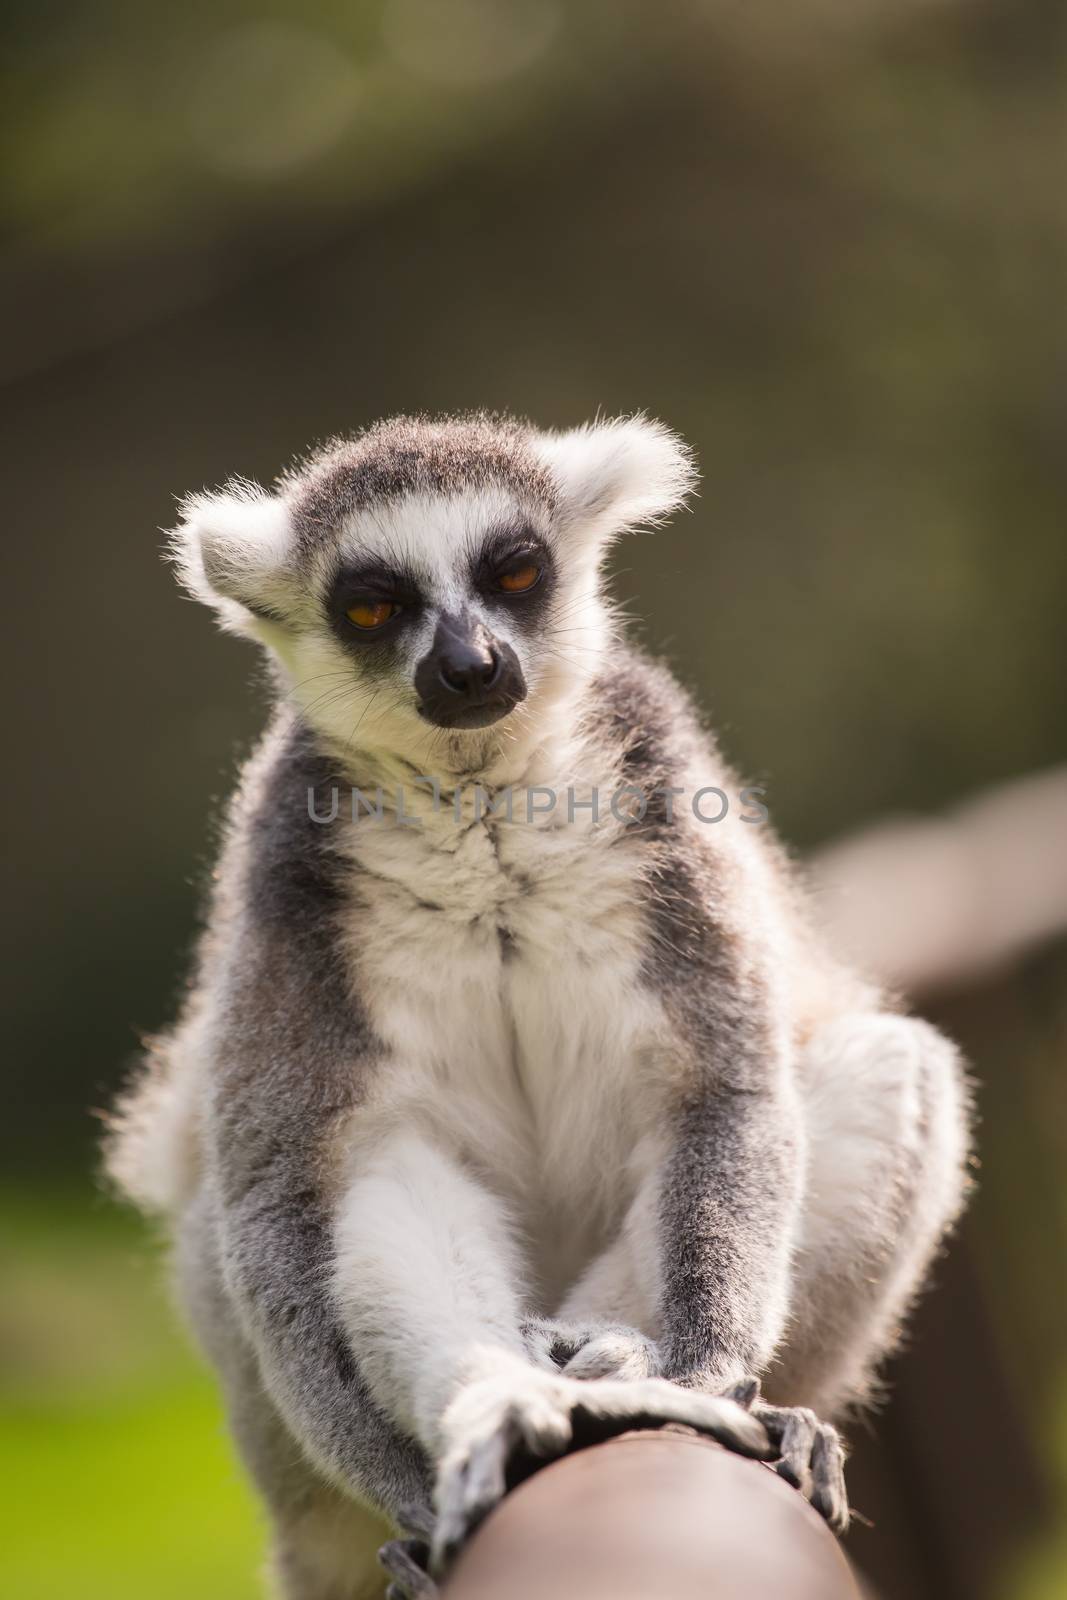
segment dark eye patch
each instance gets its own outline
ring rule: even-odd
[[[552,555],[546,543],[533,528],[523,525],[501,527],[492,531],[472,559],[470,573],[471,584],[491,607],[500,608],[516,626],[533,629],[541,622],[555,586],[556,572]],[[538,567],[540,576],[533,585],[520,591],[508,592],[501,587],[500,578],[512,573],[517,573],[531,566]]]
[[[336,575],[326,598],[326,610],[332,629],[342,643],[363,658],[371,650],[385,660],[394,653],[393,648],[419,616],[424,605],[424,598],[415,574],[406,569],[374,560],[342,568]],[[348,619],[348,610],[361,604],[387,603],[397,608],[387,621],[377,628],[360,628]]]

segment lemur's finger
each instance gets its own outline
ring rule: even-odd
[[[774,1452],[766,1430],[756,1417],[735,1402],[726,1398],[696,1394],[690,1398],[700,1404],[694,1408],[680,1408],[675,1420],[687,1422],[717,1439],[736,1452],[765,1460]]]
[[[826,1520],[836,1533],[844,1533],[849,1525],[849,1512],[844,1473],[844,1452],[839,1435],[833,1425],[821,1423],[812,1411],[802,1407],[778,1407],[759,1400],[753,1412],[766,1427],[776,1460],[775,1470],[801,1493]]]
[[[459,1459],[443,1469],[438,1489],[439,1512],[431,1547],[430,1570],[437,1575],[442,1575],[464,1542],[505,1493],[507,1462],[518,1441],[518,1430],[514,1417],[505,1417],[497,1428],[471,1444]]]
[[[501,1426],[499,1430],[472,1450],[467,1462],[463,1493],[463,1511],[468,1533],[504,1495],[506,1488],[506,1464],[517,1440],[517,1431],[513,1422],[509,1421]]]
[[[781,1458],[776,1465],[776,1471],[810,1500],[813,1492],[813,1479],[811,1465],[813,1449],[819,1425],[815,1416],[810,1410],[798,1407],[785,1412],[777,1443]],[[761,1417],[770,1432],[774,1432],[773,1426],[768,1425],[766,1416],[761,1413]]]
[[[429,1566],[431,1574],[437,1577],[443,1576],[465,1539],[468,1531],[466,1519],[462,1509],[461,1495],[457,1492],[442,1495],[442,1507],[431,1549]]]
[[[757,1418],[729,1399],[700,1393],[659,1378],[630,1380],[601,1379],[584,1385],[576,1405],[602,1421],[616,1423],[612,1431],[622,1431],[627,1427],[656,1427],[668,1422],[684,1424],[710,1435],[738,1453],[766,1460],[773,1452],[766,1430]]]
[[[478,1520],[477,1499],[472,1497],[470,1481],[472,1462],[466,1460],[443,1474],[439,1488],[439,1515],[431,1548],[430,1567],[432,1574],[442,1576]],[[483,1462],[482,1469],[482,1482],[487,1475]]]
[[[463,1540],[466,1529],[464,1509],[464,1483],[466,1459],[443,1465],[439,1475],[436,1494],[438,1513],[431,1549],[430,1569],[433,1574],[440,1575]]]
[[[844,1473],[844,1452],[836,1429],[823,1423],[817,1427],[811,1458],[813,1485],[812,1504],[825,1518],[835,1533],[842,1534],[848,1530],[850,1517]]]

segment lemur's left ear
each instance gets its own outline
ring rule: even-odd
[[[219,491],[192,494],[181,502],[181,521],[170,537],[170,552],[184,586],[195,597],[216,610],[224,626],[236,632],[250,632],[253,619],[284,620],[293,600],[293,582],[288,570],[291,547],[291,521],[285,502],[252,483],[234,478]]]
[[[584,524],[600,539],[643,525],[656,525],[681,506],[695,486],[698,475],[690,448],[659,421],[636,416],[596,423],[562,433],[544,433],[537,442],[538,452],[558,485],[567,522]]]

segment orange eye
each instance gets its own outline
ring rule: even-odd
[[[499,586],[504,592],[517,594],[525,592],[533,588],[541,576],[541,568],[532,562],[499,575],[498,580]]]
[[[372,630],[380,627],[396,613],[398,607],[390,602],[366,600],[358,602],[347,608],[346,614],[348,618],[356,627],[367,630]]]

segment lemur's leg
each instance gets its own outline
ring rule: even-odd
[[[734,1402],[691,1392],[660,1380],[585,1383],[535,1365],[523,1334],[521,1266],[501,1203],[435,1145],[411,1131],[393,1133],[361,1156],[357,1174],[336,1213],[334,1292],[350,1342],[376,1403],[415,1437],[438,1463],[433,1569],[440,1571],[477,1521],[501,1497],[512,1478],[533,1462],[564,1454],[575,1438],[605,1437],[637,1426],[676,1420],[703,1430],[750,1454],[767,1454],[767,1436],[761,1425]]]
[[[222,1277],[217,1226],[209,1196],[203,1192],[184,1217],[178,1233],[176,1259],[181,1294],[198,1339],[219,1371],[233,1436],[246,1467],[268,1509],[272,1525],[271,1573],[275,1591],[286,1600],[381,1600],[387,1581],[378,1560],[378,1550],[394,1531],[389,1522],[328,1483],[310,1464],[265,1390],[254,1349],[244,1335]]]
[[[894,1344],[899,1328],[942,1237],[959,1212],[964,1189],[967,1146],[967,1095],[959,1058],[953,1045],[923,1021],[892,1015],[846,1016],[823,1028],[810,1042],[801,1065],[809,1130],[808,1182],[793,1280],[792,1314],[787,1339],[765,1383],[770,1396],[782,1403],[809,1405],[822,1416],[833,1416],[868,1394],[877,1362]]]
[[[657,1342],[663,1327],[659,1313],[657,1196],[659,1172],[651,1161],[646,1175],[615,1239],[589,1266],[566,1295],[553,1319],[537,1319],[527,1326],[527,1336],[538,1360],[553,1362],[569,1375],[588,1378],[604,1376],[637,1377],[659,1375],[662,1363]]]

